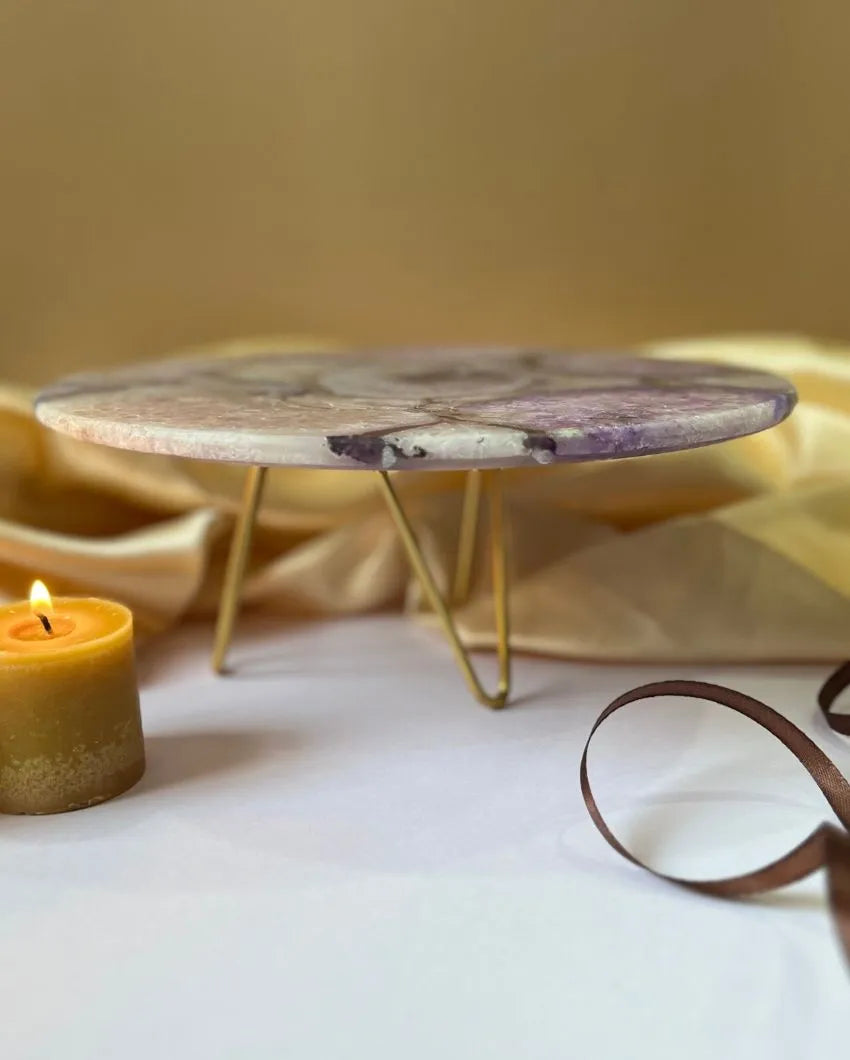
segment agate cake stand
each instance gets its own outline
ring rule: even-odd
[[[232,541],[218,615],[213,663],[222,672],[239,606],[242,583],[267,468],[278,466],[368,471],[375,475],[427,600],[438,616],[474,697],[490,707],[504,707],[511,689],[506,554],[499,468],[621,458],[689,449],[759,432],[780,423],[797,401],[793,386],[779,377],[756,371],[627,355],[521,349],[436,349],[353,353],[283,353],[273,349],[240,357],[200,356],[71,377],[45,390],[36,400],[36,415],[44,425],[82,440],[132,450],[248,465],[243,502]],[[425,560],[414,529],[401,504],[389,473],[452,469],[468,472],[458,540],[458,555],[451,599],[443,594]],[[485,691],[455,625],[451,609],[466,596],[475,546],[482,488],[489,502],[493,591],[498,642],[499,680],[496,692]]]

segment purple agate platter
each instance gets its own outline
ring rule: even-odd
[[[286,353],[272,349],[239,357],[198,356],[70,377],[40,393],[35,406],[41,423],[79,439],[130,450],[267,466],[400,470],[501,467],[620,458],[693,448],[759,432],[780,423],[797,401],[793,386],[781,378],[756,370],[610,353],[506,349],[441,348],[349,353]]]

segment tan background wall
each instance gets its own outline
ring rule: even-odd
[[[60,371],[161,352],[172,346],[236,334],[296,330],[381,342],[435,339],[615,343],[686,333],[747,328],[801,329],[841,337],[850,335],[850,61],[850,6],[843,0],[690,3],[685,0],[160,0],[5,0],[0,8],[0,292],[0,377],[40,381]]]

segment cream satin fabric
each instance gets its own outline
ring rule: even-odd
[[[801,404],[787,423],[765,434],[698,451],[636,460],[523,470],[505,475],[512,541],[512,641],[521,650],[570,657],[618,660],[827,660],[845,655],[850,647],[850,350],[780,338],[696,341],[655,346],[652,355],[749,364],[790,377],[800,390]],[[21,598],[36,575],[58,593],[88,593],[120,599],[133,607],[142,631],[157,631],[188,616],[213,615],[243,469],[115,451],[72,441],[42,429],[31,416],[31,393],[7,387],[0,397],[0,592]],[[418,602],[403,554],[369,472],[276,470],[270,476],[245,593],[246,606],[263,606],[288,616],[345,614]],[[453,562],[462,480],[457,474],[431,473],[396,477],[429,555],[444,579]],[[471,642],[492,647],[494,636],[483,555],[479,578],[459,621]]]

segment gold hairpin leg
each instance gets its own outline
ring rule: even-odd
[[[213,669],[220,674],[225,670],[225,661],[232,637],[236,617],[239,609],[243,579],[249,556],[254,527],[266,477],[267,467],[255,466],[248,468],[241,507],[231,543],[219,606],[212,660]]]
[[[472,470],[466,473],[458,542],[457,558],[452,593],[452,602],[454,606],[460,606],[468,600],[474,560],[479,520],[482,480],[482,473],[478,470]]]
[[[493,591],[497,633],[499,675],[496,693],[490,693],[485,690],[474,668],[468,651],[460,637],[449,607],[440,591],[424,557],[414,530],[400,502],[388,473],[381,470],[379,477],[381,488],[395,522],[410,563],[432,608],[440,620],[457,662],[475,698],[483,704],[498,709],[506,704],[510,688],[510,652],[506,553],[501,485],[498,471],[483,472],[489,502]],[[457,596],[458,586],[468,589],[481,483],[479,479],[470,500],[469,486],[464,501],[458,563],[453,596]]]

